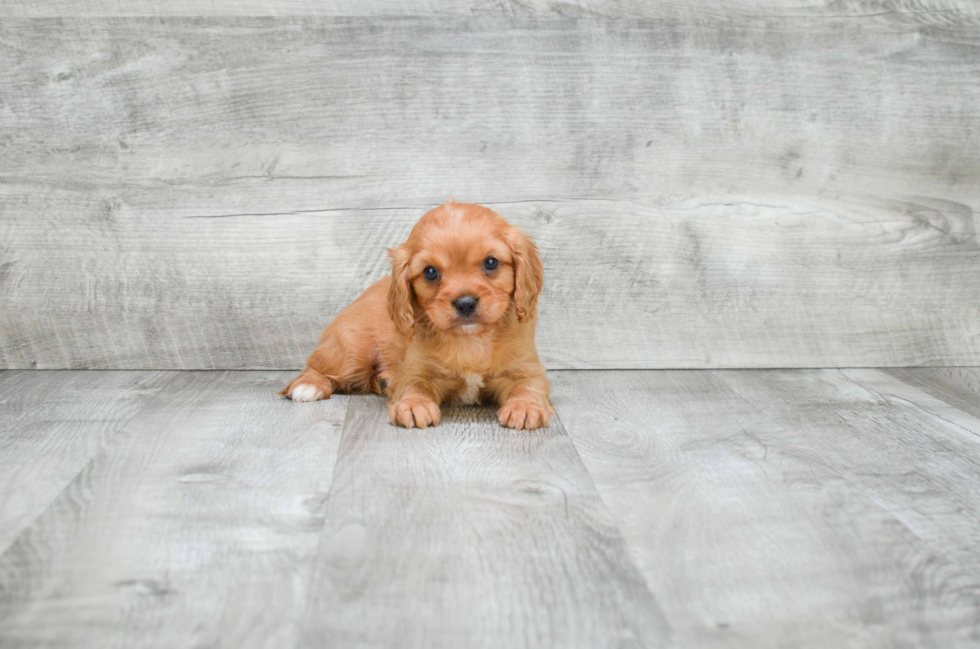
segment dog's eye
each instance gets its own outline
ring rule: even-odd
[[[439,271],[435,267],[431,266],[427,266],[423,271],[423,277],[428,281],[436,281],[439,277]]]
[[[483,261],[483,266],[485,270],[490,271],[494,270],[498,267],[498,263],[499,263],[497,259],[493,257],[488,257]]]

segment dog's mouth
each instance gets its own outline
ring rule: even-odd
[[[472,316],[456,317],[451,329],[451,333],[467,335],[481,332],[486,324],[478,317],[472,314]]]

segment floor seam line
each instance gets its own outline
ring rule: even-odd
[[[14,546],[23,535],[31,530],[34,526],[62,496],[94,462],[104,454],[106,449],[114,439],[132,423],[158,396],[167,386],[177,378],[182,371],[177,371],[157,388],[153,395],[144,402],[131,417],[117,427],[94,454],[80,468],[34,517],[17,534],[6,547],[0,549],[0,561],[9,550]],[[155,370],[146,372],[150,374],[162,373],[161,371]]]
[[[340,460],[343,444],[349,421],[353,395],[344,395],[346,401],[343,425],[341,431],[341,439],[338,444],[337,451],[331,473],[331,481],[328,487],[322,504],[323,512],[323,518],[318,533],[316,547],[312,555],[312,562],[306,582],[307,597],[302,614],[297,620],[296,637],[293,649],[297,649],[302,643],[301,635],[306,627],[314,594],[312,589],[318,561],[323,543],[327,522],[327,511],[337,474],[337,469]]]
[[[959,430],[967,433],[970,438],[980,441],[980,435],[973,431],[934,412],[920,404],[905,398],[893,395],[887,395],[878,392],[868,387],[858,380],[846,374],[840,369],[837,369],[839,374],[864,390],[874,397],[880,399],[894,399],[907,404],[954,427]],[[970,417],[976,419],[973,415],[958,408],[939,398],[929,394],[918,388],[896,377],[891,377],[899,381],[904,385],[924,395],[945,403],[949,407]],[[881,370],[877,368],[872,368],[880,372]]]

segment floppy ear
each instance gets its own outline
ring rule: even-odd
[[[537,302],[543,285],[543,265],[539,257],[537,248],[530,238],[515,228],[512,231],[510,239],[514,262],[515,278],[514,300],[519,321],[524,322],[535,315]]]
[[[388,250],[392,266],[392,279],[389,291],[387,305],[388,313],[397,330],[410,338],[414,333],[414,314],[411,302],[412,294],[409,282],[409,273],[408,264],[410,256],[406,248],[402,245],[396,248]]]

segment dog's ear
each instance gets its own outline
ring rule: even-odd
[[[514,300],[519,321],[524,322],[535,315],[538,298],[543,286],[543,265],[540,259],[536,245],[532,242],[531,238],[513,227],[510,237],[510,243],[514,260],[515,282]]]
[[[409,263],[410,255],[407,248],[403,245],[396,248],[388,249],[392,267],[392,279],[388,295],[387,306],[389,316],[395,325],[396,329],[404,335],[411,337],[414,332],[414,313],[412,305],[412,291],[409,280]]]

